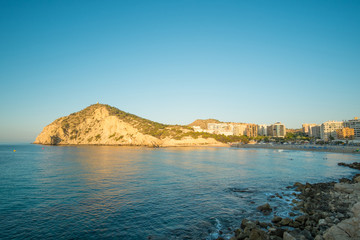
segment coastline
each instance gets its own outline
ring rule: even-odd
[[[234,236],[229,240],[241,240],[245,239],[254,240],[295,240],[299,239],[304,240],[353,240],[360,239],[360,171],[350,179],[343,178],[336,182],[314,183],[315,184],[306,183],[304,184],[297,182],[292,186],[286,187],[297,191],[293,195],[297,198],[292,202],[293,210],[300,210],[301,216],[290,212],[288,217],[282,218],[273,213],[271,206],[267,203],[256,208],[265,215],[273,214],[271,223],[254,220],[243,219],[240,227],[234,231]],[[339,166],[349,167],[355,169],[360,170],[360,163],[353,162],[352,164],[338,163]],[[225,239],[220,236],[217,240],[221,240]],[[273,197],[284,197],[279,195]]]
[[[245,144],[233,143],[235,144],[230,144],[231,147],[242,148],[252,148],[273,149],[291,150],[308,151],[326,152],[343,153],[350,153],[359,154],[360,152],[360,151],[355,151],[359,149],[360,149],[360,147],[358,146],[344,146],[326,145],[320,146],[307,144],[309,145],[295,145],[273,144]]]

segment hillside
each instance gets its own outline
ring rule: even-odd
[[[222,123],[218,120],[214,119],[198,119],[196,120],[192,123],[187,126],[191,126],[190,127],[196,126],[200,126],[202,130],[203,129],[207,129],[207,124],[210,123]]]
[[[53,122],[44,128],[42,132],[38,135],[34,143],[38,144],[61,145],[78,144],[103,145],[126,145],[149,146],[172,146],[195,145],[199,145],[220,144],[211,135],[204,138],[200,135],[193,132],[191,128],[187,126],[167,125],[151,121],[123,111],[111,106],[102,104],[94,104],[80,111],[58,119]]]

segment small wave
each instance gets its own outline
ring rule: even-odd
[[[220,221],[216,218],[215,219],[215,230],[211,233],[210,234],[208,238],[205,239],[208,240],[213,240],[218,238],[220,234],[220,230],[222,229],[222,225]]]

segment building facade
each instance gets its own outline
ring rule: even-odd
[[[245,135],[246,135],[247,124],[234,124],[234,128],[233,126],[234,131],[234,135],[238,136]]]
[[[337,138],[336,130],[342,129],[344,125],[343,126],[343,122],[337,121],[328,121],[321,124],[320,132],[320,136],[322,140],[327,141],[332,140]]]
[[[281,138],[285,137],[286,133],[286,130],[285,125],[279,122],[276,123],[267,127],[267,132],[268,136],[277,137],[281,137]]]
[[[336,131],[338,140],[339,139],[349,139],[349,140],[354,138],[354,129],[352,128],[345,127],[341,129],[337,129]]]
[[[360,119],[357,117],[353,118],[355,119],[349,120],[344,122],[344,127],[346,127],[354,129],[354,138],[358,140],[360,140]]]
[[[208,128],[207,132],[217,134],[222,134],[227,136],[235,134],[234,133],[233,126],[232,124],[224,123],[208,123]]]
[[[267,136],[267,125],[263,124],[259,125],[258,126],[258,135],[263,136]]]
[[[316,124],[311,124],[306,123],[302,124],[302,129],[303,133],[304,133],[309,136],[310,136],[311,127],[316,126],[318,125]]]
[[[258,134],[258,125],[254,124],[247,124],[246,127],[246,136],[251,137],[256,137]]]
[[[319,125],[314,125],[316,126],[311,126],[309,130],[309,136],[315,138],[320,138],[321,136],[320,132],[321,126]]]

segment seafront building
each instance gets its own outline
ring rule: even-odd
[[[311,124],[305,123],[303,124],[302,125],[302,129],[303,133],[304,133],[309,136],[310,136],[311,128],[311,127],[316,126],[318,125],[316,124]]]
[[[246,133],[247,125],[242,123],[238,124],[234,124],[234,135],[239,136],[246,135]]]
[[[333,140],[337,138],[337,135],[336,130],[339,130],[343,128],[344,126],[343,122],[337,121],[328,121],[321,124],[320,132],[320,136],[322,140],[326,141]]]
[[[258,125],[258,135],[261,136],[267,136],[267,127],[269,127],[265,124],[262,124]]]
[[[320,132],[321,130],[321,126],[319,125],[314,125],[316,126],[311,126],[309,130],[309,136],[315,138],[320,138],[321,136]]]
[[[251,137],[256,137],[258,134],[258,125],[254,124],[247,124],[246,129],[246,136]]]
[[[278,122],[274,124],[267,127],[267,132],[268,136],[279,137],[284,138],[286,134],[286,130],[285,125],[280,122]]]
[[[225,136],[234,135],[234,126],[232,124],[224,123],[208,123],[208,129],[207,129],[209,133],[220,134],[227,135]]]
[[[354,137],[354,129],[352,128],[345,127],[341,129],[337,129],[336,131],[337,137],[339,139],[351,139],[351,141]]]
[[[354,119],[346,121],[344,121],[344,127],[346,127],[354,129],[354,137],[356,140],[360,140],[360,119],[357,117],[354,118]]]

